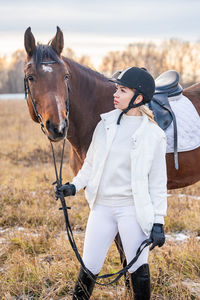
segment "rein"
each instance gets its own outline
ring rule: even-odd
[[[24,85],[25,97],[27,104],[28,105],[29,105],[28,102],[28,95],[30,95],[31,103],[35,114],[37,118],[39,123],[40,123],[41,129],[42,130],[44,134],[46,134],[44,125],[42,120],[42,116],[38,113],[35,102],[32,96],[32,93],[31,93],[27,77],[25,75],[24,80]]]
[[[70,244],[76,256],[82,267],[87,274],[90,278],[92,280],[97,284],[103,286],[107,286],[116,282],[124,275],[125,275],[128,270],[137,260],[140,255],[144,249],[152,243],[152,241],[150,238],[143,241],[139,247],[134,258],[122,269],[117,272],[109,274],[105,274],[94,278],[94,275],[90,271],[85,265],[79,252],[74,238],[69,219],[68,213],[68,209],[72,209],[66,205],[65,198],[62,191],[56,199],[56,200],[60,199],[62,207],[59,208],[59,210],[63,210],[66,228],[66,230]],[[27,77],[25,75],[24,79],[24,83],[25,97],[28,105],[28,95],[30,95],[31,103],[35,114],[40,124],[42,132],[48,137],[50,144],[52,152],[54,166],[56,178],[56,181],[51,184],[56,185],[57,189],[62,186],[62,171],[64,155],[64,151],[66,142],[66,135],[63,141],[62,151],[61,155],[59,175],[58,172],[53,144],[46,131],[43,122],[42,117],[37,110],[35,101],[32,96]],[[68,81],[67,83],[67,97],[66,102],[67,116],[67,120],[69,116],[69,93],[70,89]],[[111,282],[107,283],[101,283],[95,280],[109,278],[113,276],[117,276]],[[50,64],[57,63],[54,61],[49,61],[45,62],[41,62],[41,64]]]

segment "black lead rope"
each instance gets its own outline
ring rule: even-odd
[[[144,249],[152,243],[152,241],[150,238],[143,241],[137,251],[135,256],[126,267],[125,267],[119,271],[114,273],[101,275],[94,278],[94,276],[91,272],[85,265],[80,254],[79,253],[73,234],[69,220],[68,211],[72,207],[68,207],[66,204],[65,198],[62,191],[58,196],[56,200],[60,199],[62,207],[58,209],[63,210],[65,220],[66,230],[70,244],[76,256],[82,267],[87,274],[90,278],[92,280],[97,284],[103,286],[111,285],[119,280],[137,260],[140,255]],[[62,170],[64,154],[64,150],[66,141],[66,137],[63,142],[62,155],[61,154],[60,168],[59,177],[58,174],[57,166],[56,164],[55,153],[52,142],[50,140],[50,143],[52,151],[54,166],[56,176],[56,180],[53,184],[57,186],[58,189],[62,184]],[[102,279],[103,279],[111,277],[113,276],[117,276],[111,282],[107,283],[101,283],[95,280]]]

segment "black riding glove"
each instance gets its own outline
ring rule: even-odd
[[[156,246],[162,247],[164,245],[165,241],[165,237],[163,225],[164,224],[154,223],[153,226],[150,237],[152,239],[153,243],[150,249],[151,250],[153,250],[155,246]]]
[[[73,195],[73,197],[76,193],[76,188],[74,184],[70,184],[68,181],[67,183],[59,187],[57,185],[54,190],[55,192],[55,198],[58,199],[61,193],[62,194],[63,192],[64,197],[71,196]]]

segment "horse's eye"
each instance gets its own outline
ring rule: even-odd
[[[66,82],[69,78],[69,74],[67,74],[64,76],[64,80],[66,80]]]
[[[34,77],[32,75],[28,75],[27,77],[30,82],[33,82],[34,81]]]

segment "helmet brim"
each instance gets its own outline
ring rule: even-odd
[[[114,78],[110,78],[109,81],[114,83],[117,84],[127,87],[131,89],[133,88],[129,86],[126,84],[126,83],[121,80]]]

